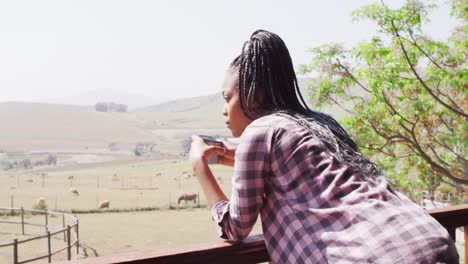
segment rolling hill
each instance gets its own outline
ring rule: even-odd
[[[137,142],[153,142],[163,141],[166,145],[173,141],[202,130],[206,129],[225,130],[221,108],[222,103],[221,96],[208,96],[178,100],[154,106],[153,109],[146,109],[125,113],[107,113],[95,111],[93,107],[53,104],[12,102],[0,103],[0,149],[8,150],[59,151],[81,151],[85,149],[105,149],[112,143],[117,143],[122,147],[129,149]]]
[[[169,149],[180,145],[180,141],[195,133],[214,134],[228,136],[229,132],[224,124],[225,118],[222,114],[223,100],[220,93],[190,98],[184,98],[138,109],[125,113],[105,113],[96,111],[90,106],[80,106],[59,104],[9,102],[0,103],[0,150],[55,151],[80,151],[94,149],[98,151],[107,149],[109,145],[113,143],[118,145],[120,149],[131,150],[137,142],[154,142],[163,148]],[[307,80],[299,79],[299,83],[303,91]],[[334,113],[340,115],[338,111],[325,111]]]

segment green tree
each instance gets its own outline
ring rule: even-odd
[[[308,86],[318,109],[332,105],[340,107],[348,113],[342,122],[364,153],[381,166],[386,175],[394,181],[393,185],[414,199],[416,194],[415,190],[428,190],[432,198],[436,189],[442,182],[459,190],[468,182],[466,153],[468,124],[467,123],[468,106],[467,93],[468,1],[456,0],[451,2],[452,10],[451,15],[456,16],[461,23],[446,41],[435,41],[423,33],[422,27],[428,20],[428,13],[437,9],[435,4],[426,4],[416,1],[408,1],[399,9],[390,9],[384,2],[368,5],[352,13],[355,20],[369,19],[375,22],[379,28],[370,41],[362,42],[349,49],[339,44],[329,44],[311,49],[314,56],[310,64],[302,65],[298,73],[313,76]]]

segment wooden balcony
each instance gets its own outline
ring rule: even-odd
[[[63,262],[69,264],[92,264],[127,263],[155,263],[159,264],[174,263],[253,263],[268,262],[269,258],[262,235],[249,237],[249,238],[241,242],[218,241],[211,243],[207,243],[168,250],[154,250],[113,255],[87,259]],[[455,241],[455,229],[459,227],[464,227],[464,232],[465,246],[464,250],[465,260],[468,260],[468,222],[468,205],[461,205],[440,209],[428,210],[427,212],[444,226]],[[460,256],[464,253],[459,252]]]

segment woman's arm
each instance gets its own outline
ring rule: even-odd
[[[270,173],[270,154],[272,138],[272,127],[249,127],[243,132],[240,143],[236,151],[233,181],[231,198],[230,201],[220,201],[211,208],[213,219],[219,227],[219,233],[222,238],[234,240],[240,240],[248,236],[258,217],[260,211],[264,203],[264,189],[265,179]]]
[[[220,201],[226,201],[227,198],[217,182],[214,177],[212,172],[207,163],[206,159],[215,152],[220,153],[226,152],[222,148],[205,144],[201,138],[197,136],[192,136],[192,141],[190,153],[190,158],[192,165],[193,170],[200,184],[208,202],[209,206],[211,207]]]

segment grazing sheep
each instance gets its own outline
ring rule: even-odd
[[[77,189],[72,187],[72,188],[69,189],[70,192],[74,195],[79,196],[79,193]]]
[[[39,210],[43,210],[47,209],[47,206],[45,198],[41,197],[36,201],[36,203],[33,207],[33,209]]]
[[[109,208],[110,204],[110,201],[108,200],[104,200],[100,202],[98,208],[100,209]]]

